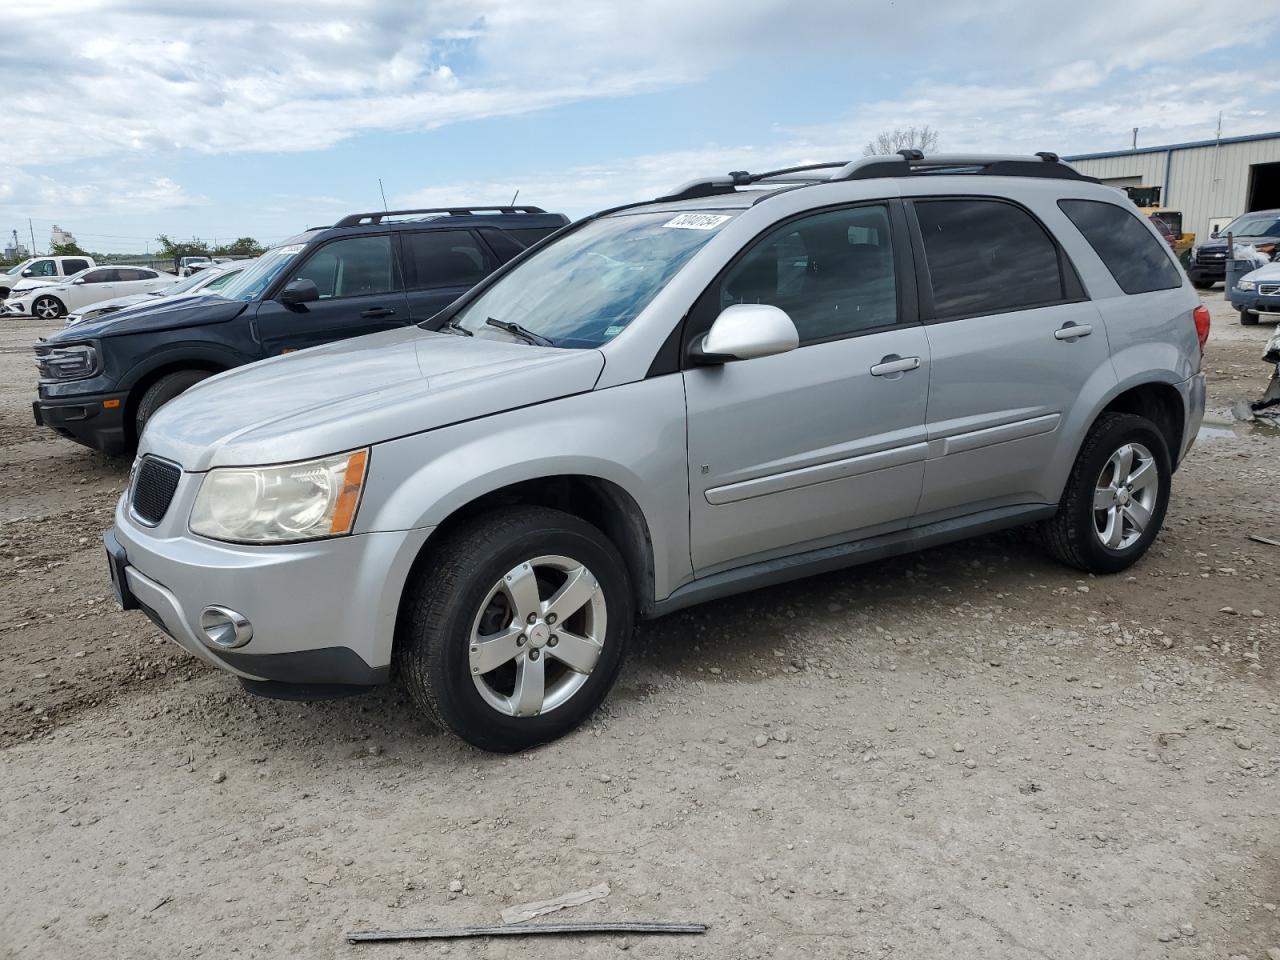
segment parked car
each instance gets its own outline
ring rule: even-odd
[[[1256,325],[1262,315],[1273,321],[1280,321],[1280,262],[1271,262],[1242,276],[1228,294],[1233,305],[1239,312],[1241,325]]]
[[[178,276],[183,277],[187,277],[212,265],[214,260],[207,256],[189,256],[180,258],[178,265]]]
[[[1126,569],[1146,552],[1163,523],[1173,473],[1199,429],[1206,391],[1200,365],[1210,318],[1164,241],[1123,197],[1047,154],[1024,158],[905,154],[901,156],[696,180],[661,198],[588,217],[510,262],[423,327],[412,326],[259,363],[203,382],[152,418],[105,544],[122,606],[141,609],[186,649],[266,695],[313,697],[354,692],[397,675],[420,708],[475,745],[512,751],[565,734],[599,705],[617,676],[635,620],[810,574],[1035,521],[1052,555],[1073,567],[1103,575]]]
[[[1280,208],[1243,214],[1192,250],[1190,266],[1188,272],[1193,283],[1199,289],[1209,289],[1216,283],[1225,280],[1225,265],[1227,257],[1227,235],[1232,235],[1235,242],[1249,244],[1274,259],[1280,250]]]
[[[171,287],[178,279],[173,275],[142,267],[118,266],[96,266],[79,272],[55,284],[44,284],[29,288],[24,285],[16,288],[5,302],[5,309],[8,314],[27,315],[42,319],[55,319],[73,311],[78,311],[102,301],[125,295],[142,294]]]
[[[78,312],[67,315],[64,324],[69,327],[132,307],[142,303],[149,303],[158,298],[170,298],[175,296],[217,293],[248,266],[253,260],[244,260],[224,265],[219,265],[196,273],[169,286],[99,302]]]
[[[55,283],[96,264],[92,257],[85,256],[51,256],[31,258],[0,271],[0,301],[6,300],[17,286],[32,287],[40,283]]]
[[[310,230],[269,251],[214,296],[163,300],[66,329],[38,342],[35,349],[40,372],[35,418],[65,436],[112,455],[131,449],[149,417],[163,404],[207,376],[248,362],[333,341],[427,321],[493,269],[521,252],[527,245],[561,228],[568,219],[533,207],[459,208],[353,214],[331,227]]]

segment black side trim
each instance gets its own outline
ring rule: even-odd
[[[794,580],[911,552],[1044,519],[1056,513],[1057,504],[1030,504],[995,509],[851,542],[751,564],[696,580],[681,587],[654,606],[651,617],[662,616],[696,604]]]
[[[268,680],[289,684],[341,684],[366,687],[387,683],[389,676],[390,666],[370,667],[355,651],[345,647],[329,647],[320,649],[270,654],[255,654],[219,649],[214,651],[216,656],[235,668]]]

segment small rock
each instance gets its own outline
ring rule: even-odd
[[[1196,936],[1196,929],[1191,923],[1184,923],[1180,925],[1179,930],[1181,936],[1189,938]]]
[[[1270,960],[1280,960],[1280,947],[1272,947],[1267,950],[1267,955]]]
[[[936,751],[932,748],[925,748],[923,753],[926,758],[933,759],[937,757]]]
[[[1250,611],[1250,615],[1256,618],[1260,618],[1264,616],[1263,611],[1259,609],[1255,608]]]
[[[226,779],[226,775],[225,771],[219,770],[213,777],[213,783],[218,784],[223,783]]]
[[[1229,606],[1222,606],[1219,612],[1230,615],[1236,615],[1237,611],[1233,607]]]
[[[964,767],[971,770],[976,769],[977,763],[973,758],[969,758],[964,761]]]
[[[758,734],[754,739],[754,745],[758,748],[763,748],[768,744],[769,738],[763,734]]]
[[[953,751],[957,753],[963,753],[965,750],[964,744],[958,742],[953,745]]]
[[[454,893],[462,893],[464,886],[461,880],[455,878],[449,882],[448,887],[449,892]]]
[[[1233,742],[1239,748],[1243,750],[1252,750],[1254,746],[1253,740],[1241,734],[1236,736]]]
[[[1254,769],[1255,763],[1250,757],[1240,757],[1238,761],[1239,766],[1244,769]]]
[[[1086,585],[1079,585],[1076,589],[1078,593],[1086,594],[1090,592],[1090,588]]]
[[[606,773],[602,773],[599,777],[600,782],[604,784],[608,784],[612,781],[612,777]]]
[[[718,676],[722,674],[722,669],[718,667],[712,667],[708,668],[708,672],[714,675]]]
[[[789,734],[785,728],[780,728],[772,734],[772,739],[781,743],[786,743],[789,739]]]

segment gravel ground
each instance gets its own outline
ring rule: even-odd
[[[590,725],[562,742],[511,758],[480,754],[432,728],[393,690],[326,704],[259,701],[184,654],[140,616],[120,614],[109,600],[99,540],[128,469],[31,425],[33,321],[0,321],[0,857],[0,957],[403,957],[578,958],[622,948],[649,957],[1139,958],[1280,957],[1280,714],[1276,662],[1279,548],[1250,540],[1251,533],[1280,539],[1278,434],[1229,422],[1231,404],[1260,395],[1269,371],[1258,361],[1270,326],[1242,329],[1216,293],[1209,354],[1211,425],[1176,478],[1167,528],[1145,561],[1118,578],[1084,578],[1047,560],[1022,530],[707,605],[642,627],[616,692]],[[709,922],[705,937],[497,940],[433,944],[345,944],[344,929],[497,922],[501,908],[604,883],[611,895],[551,919],[665,919]]]

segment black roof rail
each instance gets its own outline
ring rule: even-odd
[[[691,181],[656,199],[662,201],[693,199],[736,192],[737,187],[763,183],[797,174],[827,170],[836,171],[827,177],[815,177],[807,183],[816,183],[904,176],[960,174],[1049,178],[1099,182],[1095,178],[1084,175],[1060,159],[1056,153],[1042,151],[1034,155],[952,154],[926,155],[918,149],[903,149],[894,156],[872,156],[855,161],[806,164],[755,174],[744,171],[733,171],[727,175],[708,177]]]
[[[333,227],[343,227],[367,224],[380,224],[384,218],[402,216],[434,214],[435,215],[464,216],[496,212],[500,214],[545,214],[545,209],[535,206],[521,206],[486,206],[410,209],[391,211],[380,211],[347,215],[336,222]]]
[[[829,179],[836,181],[908,176],[960,174],[1064,179],[1097,182],[1096,178],[1086,176],[1059,159],[1057,154],[1045,150],[1032,156],[1020,155],[969,154],[942,154],[926,155],[918,150],[898,150],[899,160],[882,155],[851,162]]]

